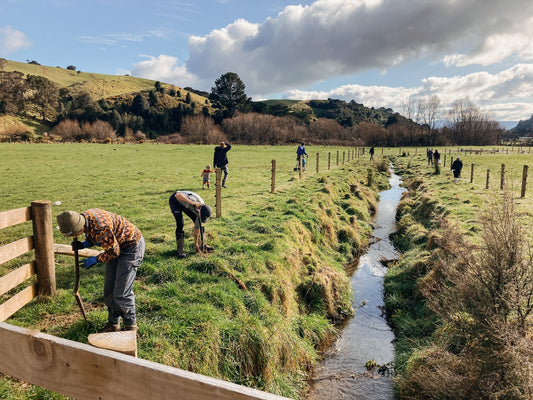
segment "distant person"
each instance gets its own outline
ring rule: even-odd
[[[427,157],[428,165],[431,165],[433,158],[433,152],[431,148],[428,148],[427,151]]]
[[[207,185],[208,190],[210,186],[210,174],[216,172],[213,170],[211,170],[211,166],[210,165],[206,165],[205,169],[203,170],[201,174],[202,180],[202,188],[205,189]]]
[[[371,147],[369,152],[370,154],[370,160],[373,160],[375,149],[374,151],[374,147]]]
[[[224,173],[222,181],[222,187],[226,189],[226,181],[229,173],[228,166],[227,152],[233,147],[227,142],[221,141],[219,146],[215,147],[213,164],[215,168],[220,168]]]
[[[440,154],[437,149],[436,149],[433,154],[433,163],[434,161],[435,165],[438,165],[440,162]]]
[[[302,170],[305,171],[305,156],[308,156],[307,152],[306,154],[305,143],[303,142],[298,146],[297,151],[297,169],[299,169],[301,164],[302,168]]]
[[[462,160],[461,162],[460,157],[456,157],[458,158],[452,163],[451,168],[452,173],[453,171],[454,178],[454,182],[457,183],[460,176],[463,165]]]
[[[169,200],[169,205],[172,213],[176,221],[176,228],[175,232],[177,248],[177,254],[178,258],[183,258],[187,257],[184,251],[184,228],[183,212],[194,222],[193,234],[194,236],[194,243],[196,254],[203,255],[208,251],[214,250],[214,248],[204,244],[204,248],[202,249],[199,242],[201,237],[203,237],[203,229],[202,224],[205,223],[211,214],[211,209],[198,194],[190,191],[176,191],[171,196]]]
[[[65,211],[57,216],[60,233],[68,237],[76,237],[85,232],[85,241],[76,240],[72,242],[73,250],[91,247],[95,245],[99,246],[105,251],[96,256],[92,256],[82,261],[82,266],[87,269],[98,263],[105,263],[104,292],[104,301],[108,309],[108,322],[101,328],[100,332],[113,332],[121,330],[120,319],[122,318],[124,324],[123,331],[137,330],[134,293],[132,289],[138,267],[142,264],[145,251],[145,241],[139,229],[133,224],[120,215],[97,208],[93,208],[79,214],[73,211]]]

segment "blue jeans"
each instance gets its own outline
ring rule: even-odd
[[[117,258],[110,261],[106,264],[104,286],[104,299],[105,303],[108,308],[108,322],[118,325],[121,316],[125,325],[136,325],[135,304],[135,299],[133,291],[133,285],[136,275],[137,269],[142,263],[144,257],[145,247],[145,242],[143,236],[136,245],[121,249],[121,254]]]

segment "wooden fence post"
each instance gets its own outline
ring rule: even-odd
[[[328,170],[330,170],[331,164],[331,152],[328,152]]]
[[[342,164],[343,166],[345,163],[345,159],[346,153],[347,152],[343,151]]]
[[[502,190],[504,189],[505,173],[505,164],[501,164],[501,173],[500,186],[500,190]]]
[[[272,169],[271,186],[271,193],[274,193],[275,191],[275,182],[276,164],[276,160],[272,160]]]
[[[444,150],[443,166],[445,169],[446,165],[446,154]]]
[[[215,169],[216,173],[216,182],[215,187],[216,191],[215,195],[216,201],[216,218],[219,218],[221,215],[221,191],[221,178],[222,172],[221,168],[217,168]]]
[[[302,172],[303,168],[303,161],[304,155],[301,155],[299,161],[299,178],[301,181],[302,177],[303,171]]]
[[[522,183],[521,194],[521,198],[525,197],[526,188],[528,173],[528,166],[524,164],[523,169]]]
[[[490,169],[487,169],[486,180],[486,189],[489,189],[489,185],[490,173]]]
[[[34,245],[35,251],[35,264],[37,276],[38,296],[54,296],[56,293],[56,285],[53,234],[52,221],[51,205],[50,201],[31,201],[31,207]]]
[[[316,156],[316,173],[319,173],[319,153],[317,153]]]
[[[337,150],[336,159],[336,166],[339,166],[339,150]]]
[[[472,163],[471,166],[471,172],[470,183],[474,182],[473,181],[474,171],[474,163]]]

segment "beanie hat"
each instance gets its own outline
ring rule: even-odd
[[[75,236],[81,232],[85,224],[85,218],[81,215],[73,211],[65,211],[57,216],[57,221],[59,225],[59,229],[61,233],[65,236]]]
[[[210,206],[203,204],[200,209],[201,221],[203,223],[208,219],[211,214],[211,210]]]

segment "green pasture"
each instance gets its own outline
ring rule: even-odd
[[[343,268],[363,247],[371,232],[371,211],[375,206],[377,192],[387,186],[387,175],[374,170],[372,185],[368,188],[368,168],[374,168],[365,155],[353,160],[354,149],[308,146],[308,168],[301,179],[295,170],[296,146],[234,146],[228,154],[230,174],[221,198],[221,218],[215,218],[215,177],[213,173],[210,189],[202,190],[201,171],[212,162],[214,146],[182,145],[21,144],[0,144],[2,187],[0,194],[0,211],[29,206],[32,200],[51,200],[54,226],[56,215],[65,210],[83,211],[88,208],[97,207],[121,214],[137,225],[145,235],[147,250],[134,287],[139,327],[139,357],[296,398],[305,390],[306,375],[317,360],[317,348],[335,333],[334,323],[352,314],[349,280]],[[82,342],[107,320],[102,296],[103,266],[97,265],[82,273],[80,290],[91,324],[87,330],[73,297],[74,262],[72,257],[56,256],[57,297],[32,302],[14,315],[8,322]],[[186,250],[191,256],[183,260],[175,258],[175,223],[168,206],[168,198],[176,189],[197,191],[213,209],[213,217],[206,225],[206,240],[217,249],[208,259],[195,256],[192,243],[192,223],[186,219]],[[34,394],[41,389],[26,389],[9,380],[0,381],[2,398],[52,398]],[[0,230],[0,246],[31,233],[31,223]],[[18,259],[0,266],[0,276],[24,261]],[[271,193],[272,160],[276,160],[276,193]],[[54,243],[70,243],[55,229]],[[234,277],[246,283],[247,290],[241,290]],[[317,152],[320,160],[318,174],[316,170]],[[335,162],[339,150],[339,165]],[[328,172],[328,152],[331,168]]]

